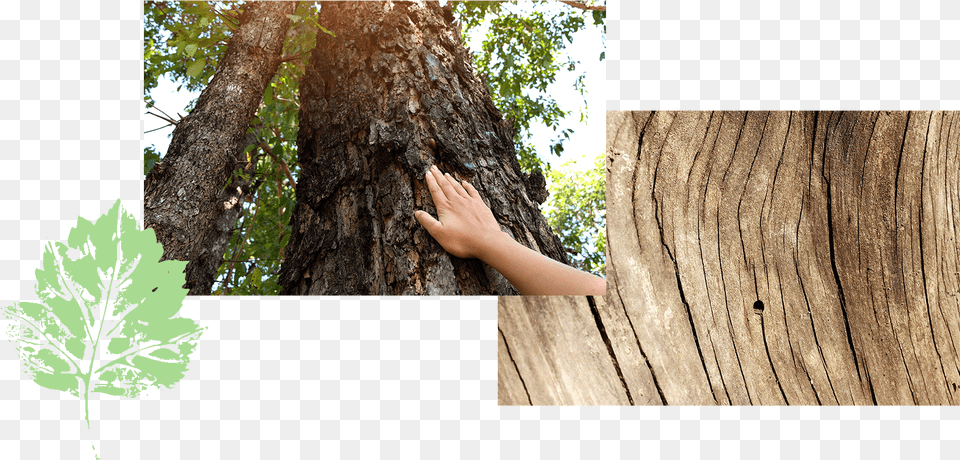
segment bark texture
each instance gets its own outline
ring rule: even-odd
[[[509,347],[511,360],[501,363],[501,380],[526,383],[526,391],[501,391],[500,404],[621,404],[624,395],[635,404],[705,404],[940,405],[957,404],[960,369],[960,114],[953,112],[749,112],[608,113],[608,296],[591,306],[592,324],[586,303],[555,299],[543,306],[530,299],[500,299],[501,350]],[[544,342],[557,340],[558,331],[582,330],[583,334],[568,334],[564,349],[595,349],[598,338],[608,345],[594,366],[612,367],[620,391],[614,396],[593,392],[590,399],[545,394],[544,388],[554,389],[570,368],[571,357],[517,352],[526,348],[551,350]],[[557,308],[576,309],[579,319],[556,326],[543,318]],[[523,324],[534,325],[533,333],[522,329]]]
[[[285,34],[289,24],[287,15],[294,12],[295,2],[252,2],[241,18],[241,25],[230,41],[216,74],[201,94],[193,111],[178,124],[173,133],[169,149],[161,162],[157,163],[146,178],[144,208],[145,228],[153,228],[164,249],[163,260],[187,260],[185,288],[189,289],[189,295],[208,295],[242,209],[242,199],[251,185],[243,181],[231,181],[232,173],[245,166],[239,160],[245,144],[246,130],[260,103],[266,87],[278,68]]]
[[[279,279],[286,295],[424,295],[517,294],[501,275],[478,261],[450,257],[413,218],[414,209],[422,209],[437,216],[423,176],[432,163],[458,178],[468,180],[479,190],[503,228],[521,243],[566,264],[564,251],[531,197],[543,197],[544,187],[521,173],[513,146],[511,130],[493,104],[485,86],[475,75],[450,11],[434,2],[327,2],[321,8],[319,22],[337,35],[320,34],[301,85],[301,104],[298,146],[301,174],[296,188],[297,204],[292,217],[292,233]]]

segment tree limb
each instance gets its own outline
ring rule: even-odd
[[[244,247],[250,231],[256,218],[259,213],[260,201],[259,193],[256,197],[254,213],[249,225],[244,230],[243,228],[246,223],[246,216],[241,226],[243,237],[239,240],[239,245],[235,247],[233,258],[230,263],[224,281],[221,285],[222,292],[230,292],[229,284],[233,274],[235,263],[238,262],[237,257],[242,251]]]
[[[223,11],[218,10],[214,7],[214,13],[223,19],[224,23],[232,30],[236,30],[240,26],[239,21],[236,17],[232,17],[228,15]],[[230,11],[235,11],[234,9]]]
[[[295,188],[296,184],[285,161],[277,156],[272,152],[272,148],[266,142],[261,140],[258,146],[261,148],[277,162],[279,163],[285,174],[293,187]]]
[[[178,121],[173,120],[173,118],[168,115],[158,108],[154,107],[152,108],[155,108],[166,116],[162,116],[151,112],[147,112],[147,113],[163,120],[171,125],[178,125]]]
[[[606,6],[590,5],[583,2],[578,1],[564,0],[560,0],[560,2],[569,5],[569,6],[583,10],[592,11],[606,11]]]
[[[280,62],[282,63],[292,61],[300,58],[312,52],[312,48],[311,50],[307,50],[297,54],[293,55],[289,55],[281,58]]]

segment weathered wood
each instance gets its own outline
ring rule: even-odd
[[[598,333],[609,335],[612,362],[619,366],[616,380],[637,404],[956,404],[960,373],[960,229],[960,114],[953,112],[655,112],[608,113],[608,297],[598,303]],[[585,345],[542,343],[551,330],[542,328],[537,335],[511,335],[501,300],[500,326],[514,361],[524,360],[519,350],[579,350]],[[575,404],[620,404],[616,398],[593,393],[581,400],[560,394],[555,398]],[[559,377],[572,359],[542,351],[544,363]],[[515,299],[518,304],[537,302],[540,309],[568,309],[570,300]],[[519,374],[531,394],[538,391],[521,368]],[[544,382],[553,387],[576,384],[574,380]],[[650,381],[661,397],[650,397]]]
[[[622,384],[631,404],[641,405],[664,404],[665,398],[660,382],[655,379],[650,362],[644,350],[639,344],[636,331],[626,314],[619,296],[595,297],[591,299],[597,307],[597,313],[601,320],[599,324],[603,326],[603,333],[609,342],[611,355],[617,360],[613,363],[619,368]],[[608,278],[614,276],[612,267],[606,271]],[[680,391],[693,387],[679,386]],[[671,386],[668,391],[675,389]]]
[[[508,382],[508,392],[501,391],[498,397],[500,404],[567,405],[630,404],[609,352],[601,336],[586,297],[526,297],[499,297],[499,324],[501,343],[509,341],[509,360],[500,355],[500,374],[510,376],[512,365],[522,382],[526,394],[519,394],[514,383]],[[531,340],[509,340],[519,337],[531,338]],[[501,354],[506,347],[500,346]]]
[[[525,384],[520,377],[510,351],[505,342],[502,331],[498,331],[498,393],[501,404],[532,404],[528,395]]]

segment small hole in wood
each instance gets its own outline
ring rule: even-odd
[[[758,300],[753,304],[753,309],[757,311],[758,312],[762,312],[764,309],[764,305],[762,301]]]

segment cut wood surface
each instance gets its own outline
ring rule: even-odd
[[[500,298],[500,404],[861,405],[957,404],[960,379],[960,154],[960,116],[953,112],[613,112],[607,114],[608,295],[603,298],[544,297]]]

